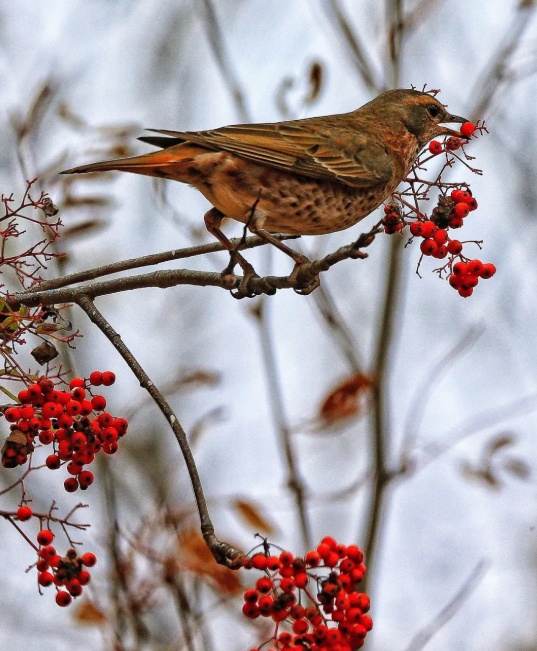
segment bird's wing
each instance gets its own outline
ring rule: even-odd
[[[330,123],[321,125],[314,119],[275,123],[235,125],[207,131],[195,132],[155,131],[171,137],[168,144],[172,145],[187,141],[215,150],[226,151],[263,165],[315,178],[339,182],[355,187],[366,187],[385,182],[393,176],[394,168],[391,156],[381,144],[362,132]],[[166,146],[164,138],[141,138],[160,146]]]

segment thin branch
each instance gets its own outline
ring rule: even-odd
[[[242,558],[242,553],[227,543],[219,541],[215,535],[214,527],[209,514],[200,477],[185,433],[171,407],[143,369],[121,338],[95,306],[89,295],[79,295],[76,302],[86,313],[90,319],[104,334],[123,358],[141,385],[151,396],[171,427],[181,450],[190,478],[197,506],[201,524],[201,532],[211,551],[216,561],[224,565],[231,566]]]
[[[415,635],[408,646],[406,647],[405,651],[421,651],[441,628],[445,626],[456,614],[478,586],[485,573],[488,568],[489,563],[485,560],[481,560],[472,571],[460,589],[431,622]]]
[[[222,32],[212,0],[204,0],[197,4],[203,16],[209,41],[217,64],[220,70],[223,79],[229,89],[241,120],[245,122],[251,122],[249,115],[244,94],[228,57],[225,46]]]
[[[384,82],[380,80],[379,75],[375,70],[373,64],[369,58],[366,48],[362,42],[361,38],[351,26],[349,21],[343,12],[337,0],[326,0],[325,5],[327,11],[339,29],[344,41],[345,41],[352,56],[352,60],[356,67],[363,81],[368,88],[374,91],[379,92],[386,89]]]

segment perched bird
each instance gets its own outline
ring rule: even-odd
[[[158,151],[130,158],[94,163],[66,170],[64,174],[98,172],[117,170],[176,180],[197,188],[214,207],[205,216],[206,228],[231,251],[232,245],[220,228],[223,218],[232,218],[247,225],[250,231],[273,243],[300,264],[306,259],[270,234],[275,233],[303,235],[325,234],[346,229],[367,216],[391,194],[408,173],[420,150],[432,139],[441,135],[461,136],[460,132],[442,125],[446,123],[465,123],[466,119],[449,113],[436,98],[425,92],[400,89],[385,92],[360,108],[349,113],[272,123],[235,125],[199,132],[154,131],[165,135],[141,137],[141,141],[163,148]],[[234,256],[245,270],[252,269],[239,253]]]

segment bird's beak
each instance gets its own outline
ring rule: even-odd
[[[448,114],[442,121],[442,123],[465,123],[469,121],[467,119],[459,116],[453,115]],[[440,135],[449,135],[453,136],[460,137],[463,135],[460,132],[455,130],[448,127],[442,127],[442,131]]]

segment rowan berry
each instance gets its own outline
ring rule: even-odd
[[[490,263],[484,263],[482,269],[480,273],[480,276],[485,279],[489,278],[495,274],[496,272],[496,268],[494,264]]]
[[[471,287],[462,287],[458,289],[458,291],[459,295],[466,298],[467,297],[471,296],[473,292],[473,288]]]
[[[102,373],[102,382],[104,386],[110,386],[114,383],[116,378],[115,374],[111,371],[106,371]]]
[[[458,240],[450,240],[447,245],[448,252],[452,255],[458,255],[462,252],[463,247],[462,243]]]
[[[67,589],[71,596],[75,597],[80,595],[83,591],[82,587],[79,580],[77,578],[73,578],[68,581],[65,585]]]
[[[42,431],[41,431],[38,436],[40,442],[44,445],[48,445],[53,442],[54,438],[54,434],[50,429],[46,429]]]
[[[51,572],[47,571],[43,571],[38,574],[38,582],[41,586],[46,587],[47,587],[54,583],[54,576]]]
[[[17,514],[17,519],[20,521],[25,521],[31,518],[33,514],[33,512],[31,508],[25,505],[18,507]]]
[[[423,241],[420,246],[420,249],[423,254],[427,256],[433,256],[438,250],[438,244],[432,238],[428,238]]]
[[[454,215],[457,217],[462,218],[466,217],[469,213],[470,211],[469,207],[467,203],[461,201],[454,206]]]
[[[304,619],[298,619],[293,622],[292,628],[293,632],[299,635],[306,633],[309,627],[308,622]]]
[[[78,579],[80,583],[82,586],[86,585],[90,582],[91,578],[91,576],[89,572],[85,570],[80,570],[80,571],[78,575]]]
[[[96,555],[91,552],[85,552],[80,558],[83,565],[87,567],[92,567],[96,564],[97,560],[97,559]]]
[[[36,538],[39,545],[46,546],[50,546],[54,538],[53,532],[48,529],[44,529],[39,531]]]
[[[429,152],[434,155],[438,155],[442,153],[444,149],[442,144],[438,141],[434,140],[429,143]]]
[[[84,470],[79,473],[78,478],[79,483],[82,490],[84,490],[92,484],[94,480],[94,476],[92,472],[88,470]]]
[[[24,419],[28,419],[32,417],[34,414],[34,407],[30,405],[22,405],[20,409],[20,417]]]
[[[4,413],[4,416],[8,422],[15,422],[19,420],[21,416],[20,409],[16,407],[11,407],[7,409],[6,409]]]
[[[242,607],[242,612],[247,618],[252,619],[257,619],[260,615],[260,611],[258,605],[254,603],[245,602]]]
[[[319,552],[315,550],[311,550],[306,553],[306,554],[304,558],[306,564],[311,567],[316,567],[320,564],[321,560],[321,558]]]
[[[460,138],[452,136],[447,139],[446,144],[446,148],[450,150],[451,151],[455,151],[459,149],[462,145],[462,142]]]
[[[77,479],[74,477],[70,477],[64,481],[64,487],[67,492],[74,492],[78,489],[79,485]]]
[[[268,594],[272,590],[273,584],[272,580],[267,577],[262,577],[257,580],[256,584],[256,588],[258,592],[264,594]]]
[[[41,558],[45,560],[50,564],[51,560],[53,560],[56,555],[56,549],[51,545],[45,545],[40,549],[38,553]]]
[[[103,411],[106,407],[106,400],[103,396],[99,395],[95,396],[91,398],[91,403],[93,410],[98,411]]]
[[[468,121],[468,122],[463,123],[460,128],[460,132],[464,137],[469,138],[475,132],[476,128],[474,124],[473,123]]]
[[[86,390],[82,387],[75,387],[71,392],[71,396],[73,400],[75,400],[79,402],[81,402],[85,399],[86,395]]]
[[[72,599],[71,595],[66,591],[59,591],[56,595],[56,602],[58,606],[65,607],[67,606],[71,603]]]
[[[468,267],[467,263],[463,262],[457,262],[453,267],[453,274],[460,276],[461,276],[465,275],[468,271]]]
[[[483,264],[480,260],[476,259],[468,262],[468,271],[471,273],[479,276],[481,273],[483,269]]]

